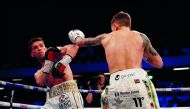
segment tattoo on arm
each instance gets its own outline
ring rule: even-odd
[[[100,45],[101,43],[102,38],[103,40],[104,34],[100,34],[102,35],[99,35],[93,38],[85,38],[84,43],[86,46],[91,46]]]
[[[158,53],[153,47],[149,39],[145,34],[141,33],[140,34],[143,40],[143,46],[145,47],[145,51],[147,51],[153,55],[153,56],[157,56],[158,54]]]

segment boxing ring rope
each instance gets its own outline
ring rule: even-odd
[[[42,106],[34,105],[27,104],[17,103],[13,103],[12,106],[18,108],[23,108],[27,109],[25,108],[30,109],[40,109],[41,107]],[[163,108],[163,107],[160,109],[190,109],[190,107],[171,107]],[[10,103],[8,102],[6,102],[0,101],[0,106],[6,107],[10,107]],[[100,108],[83,108],[86,109],[102,109]]]
[[[44,88],[35,86],[27,85],[22,84],[14,83],[3,81],[0,80],[0,85],[8,87],[10,87],[29,90],[35,91],[48,92],[49,90],[49,88]],[[41,106],[28,104],[16,103],[12,103],[12,104],[8,102],[0,101],[0,106],[9,107],[12,105],[12,107],[23,108],[38,109],[40,109]],[[190,91],[190,87],[185,87],[187,88],[156,88],[156,91],[159,92],[179,92]],[[80,89],[78,90],[82,93],[100,93],[103,91],[101,90],[90,90]],[[160,108],[163,109],[190,109],[190,107],[176,107],[170,108],[166,107],[168,108]],[[87,109],[101,109],[99,108],[84,108]]]
[[[0,85],[8,87],[18,88],[20,89],[24,89],[36,91],[48,92],[49,90],[49,88],[44,88],[35,86],[20,84],[8,82],[2,81],[0,79]],[[187,88],[156,88],[156,91],[159,92],[179,92],[190,91],[190,87],[185,87]],[[103,91],[99,90],[90,90],[80,89],[78,90],[82,93],[100,93]]]
[[[185,87],[187,88],[156,88],[156,91],[159,92],[179,92],[190,91],[190,87]]]
[[[26,108],[35,109],[39,109],[42,107],[40,106],[27,104],[16,103],[12,103],[12,107],[21,108]],[[6,102],[0,101],[0,106],[6,107],[10,107],[10,103],[8,102]]]
[[[21,84],[14,83],[2,81],[0,79],[0,85],[8,87],[11,87],[21,89],[26,89],[36,91],[48,92],[50,90],[47,88],[45,88],[33,86]]]

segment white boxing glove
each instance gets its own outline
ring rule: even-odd
[[[84,33],[80,30],[76,29],[69,31],[68,35],[70,40],[74,43],[75,43],[77,38],[80,37],[81,38],[85,38],[85,37]]]

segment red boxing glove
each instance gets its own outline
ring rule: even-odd
[[[49,47],[46,52],[45,57],[45,62],[44,66],[42,70],[44,73],[49,74],[51,71],[55,62],[58,62],[56,61],[60,60],[61,56],[61,50],[56,47]]]
[[[67,55],[63,56],[63,58],[54,65],[55,68],[57,72],[62,73],[64,73],[64,71],[67,65],[72,61],[72,57],[70,55],[66,54]]]

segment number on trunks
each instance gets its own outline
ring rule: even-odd
[[[144,100],[144,97],[136,97],[138,98],[133,98],[134,102],[135,102],[135,106],[138,107],[142,107],[142,100]]]

